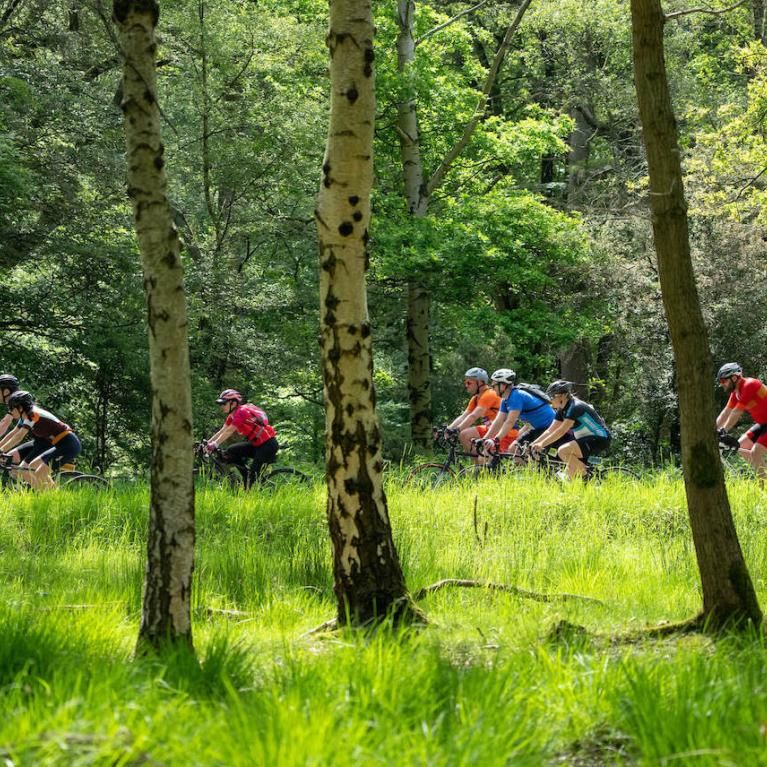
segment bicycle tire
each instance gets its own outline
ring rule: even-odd
[[[619,477],[636,480],[640,478],[637,472],[625,466],[621,465],[598,464],[592,466],[590,471],[589,480],[599,482],[603,481],[609,477]]]
[[[62,485],[67,487],[72,486],[84,487],[87,486],[97,489],[106,489],[109,485],[108,480],[102,476],[86,474],[77,472],[63,472],[59,474],[59,480]]]
[[[311,478],[307,475],[300,471],[290,467],[279,467],[270,471],[259,480],[259,486],[271,490],[278,489],[284,487],[295,487],[308,486],[311,482]]]
[[[422,489],[436,489],[448,481],[456,476],[455,470],[450,467],[447,467],[442,463],[431,462],[418,465],[413,468],[405,479],[405,484],[411,487]]]

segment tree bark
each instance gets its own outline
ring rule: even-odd
[[[113,16],[118,28],[120,49],[124,58],[123,93],[128,162],[128,194],[131,200],[144,271],[144,288],[147,300],[152,398],[152,450],[150,518],[142,616],[136,651],[157,650],[167,644],[193,647],[190,605],[195,536],[191,400],[186,307],[179,239],[171,217],[161,139],[155,63],[156,48],[155,29],[160,13],[157,0],[113,0]]]
[[[690,257],[687,214],[676,126],[667,80],[663,46],[664,15],[659,0],[631,0],[635,81],[649,169],[652,221],[662,294],[676,363],[682,442],[682,459],[689,515],[703,590],[703,618],[712,628],[743,622],[761,626],[762,615],[742,553],[730,509],[714,433],[715,406],[713,394],[713,366]]]
[[[330,123],[317,208],[315,212],[320,246],[320,297],[322,358],[326,415],[325,453],[328,494],[327,511],[333,551],[338,624],[362,625],[389,616],[405,621],[417,613],[408,596],[396,548],[393,541],[383,483],[381,437],[375,409],[371,337],[366,294],[367,248],[373,168],[372,152],[375,111],[373,32],[371,0],[331,0],[327,43],[330,53],[331,101]]]

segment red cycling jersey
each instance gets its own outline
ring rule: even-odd
[[[727,408],[733,409],[746,410],[754,422],[758,424],[767,424],[767,386],[758,379],[752,378],[743,378],[738,381],[737,386],[731,394],[727,403]]]
[[[268,417],[264,411],[251,403],[247,403],[239,406],[226,417],[225,425],[234,427],[236,431],[247,439],[253,446],[257,447],[276,436],[276,431],[268,422]]]

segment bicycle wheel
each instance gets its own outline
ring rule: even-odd
[[[97,475],[92,475],[76,472],[61,472],[59,475],[59,481],[62,486],[85,487],[91,487],[95,489],[105,489],[109,485],[108,480],[101,476]]]
[[[411,471],[405,480],[406,485],[420,489],[436,489],[454,477],[455,473],[453,469],[441,463],[426,463],[415,466]]]
[[[600,482],[611,477],[635,480],[639,480],[639,475],[633,470],[621,465],[598,464],[591,466],[589,480]]]
[[[311,482],[311,478],[307,475],[295,469],[288,467],[280,467],[272,470],[262,477],[259,483],[261,487],[272,490],[285,487],[297,487],[308,486]]]

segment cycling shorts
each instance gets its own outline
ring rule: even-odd
[[[575,441],[581,449],[582,459],[585,463],[591,455],[596,455],[605,452],[610,447],[611,438],[592,435],[587,436],[575,439]]]
[[[758,444],[767,447],[767,424],[756,424],[750,428],[746,434],[747,438],[756,444]]]
[[[509,449],[511,445],[517,438],[519,431],[518,429],[511,429],[505,436],[501,438],[499,445],[499,451],[505,453],[509,452]]]
[[[72,463],[82,450],[80,441],[76,434],[71,432],[52,446],[49,440],[36,438],[33,443],[32,450],[23,458],[27,464],[38,458],[44,463],[55,469],[59,468],[61,464]]]

